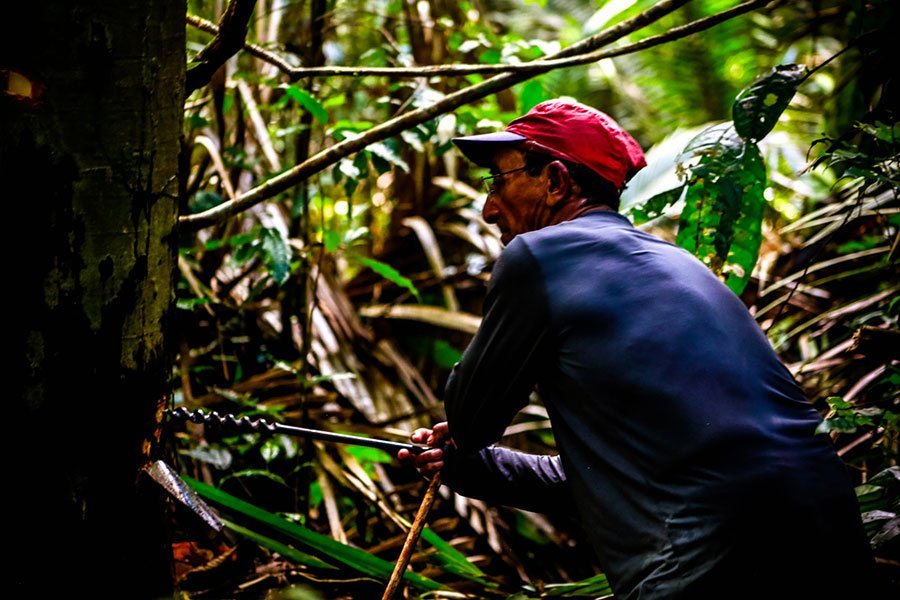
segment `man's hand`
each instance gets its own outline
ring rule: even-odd
[[[410,438],[413,443],[425,444],[434,448],[415,455],[405,449],[398,451],[397,457],[400,462],[408,465],[415,466],[422,475],[429,477],[439,472],[443,466],[443,452],[440,448],[450,441],[449,430],[447,422],[442,422],[435,425],[433,429],[422,428],[418,429],[411,434]]]

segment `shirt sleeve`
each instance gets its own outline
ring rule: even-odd
[[[451,448],[445,449],[445,467],[443,471],[444,482],[461,495],[486,501],[492,504],[505,505],[540,513],[567,516],[573,515],[574,504],[564,470],[559,456],[529,454],[498,446],[491,446],[473,454],[465,454]]]
[[[458,449],[464,453],[474,453],[498,441],[517,412],[527,404],[529,395],[537,382],[541,369],[546,363],[547,347],[549,343],[548,306],[539,266],[523,240],[519,236],[506,248],[494,268],[486,297],[482,324],[449,378],[444,398],[450,433]]]

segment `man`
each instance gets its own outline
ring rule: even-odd
[[[402,450],[400,457],[428,475],[442,469],[444,481],[461,494],[534,511],[574,511],[591,540],[619,599],[772,598],[856,598],[872,580],[871,559],[848,475],[826,436],[813,434],[820,419],[739,299],[691,254],[634,228],[617,210],[620,190],[645,161],[638,143],[610,117],[583,104],[554,100],[540,104],[499,133],[454,139],[469,160],[492,169],[484,219],[499,226],[506,247],[492,273],[481,326],[449,380],[444,399],[448,421],[416,432],[411,439],[437,447],[452,439],[452,445],[414,458]],[[536,387],[549,412],[560,455],[534,456],[493,445]]]

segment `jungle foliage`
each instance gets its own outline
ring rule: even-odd
[[[553,69],[434,115],[327,164],[328,150],[488,79],[489,74],[402,76],[368,69],[464,64],[501,65],[540,60],[664,2],[563,0],[309,0],[258,0],[247,22],[245,47],[191,92],[185,103],[181,233],[179,243],[177,392],[173,404],[289,422],[296,425],[402,440],[412,429],[442,420],[441,387],[477,325],[489,270],[501,251],[498,233],[479,218],[484,197],[475,184],[484,171],[466,163],[449,142],[452,136],[493,131],[544,99],[569,96],[610,113],[648,149],[648,167],[630,183],[622,209],[637,225],[694,252],[740,296],[825,419],[820,434],[831,436],[855,476],[872,544],[888,569],[898,544],[900,409],[897,254],[900,215],[895,84],[885,69],[897,8],[886,2],[774,2],[680,39],[589,64]],[[202,497],[220,510],[228,533],[212,537],[187,515],[175,514],[178,583],[188,597],[259,596],[266,590],[280,598],[379,597],[421,496],[422,481],[382,451],[256,434],[233,435],[189,423],[171,444],[181,473]],[[603,597],[612,593],[578,529],[570,524],[457,496],[444,488],[406,579],[412,597]],[[635,43],[735,7],[735,1],[696,0],[622,37],[612,47]],[[506,432],[504,443],[533,452],[554,452],[546,410],[535,400]],[[201,66],[221,2],[189,1],[188,70]],[[237,199],[266,194],[267,184],[309,159],[309,174],[234,216],[199,221]],[[296,69],[346,64],[360,73],[318,75]]]

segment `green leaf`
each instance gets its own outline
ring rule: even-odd
[[[256,257],[259,253],[260,249],[259,243],[255,240],[234,245],[233,244],[234,252],[232,255],[232,259],[236,265],[241,265]]]
[[[326,99],[321,105],[325,108],[333,108],[345,105],[346,97],[344,93],[340,93],[332,96]]]
[[[728,122],[708,128],[689,143],[682,155],[682,161],[700,159],[687,167],[690,175],[676,243],[691,252],[703,262],[737,294],[741,293],[749,280],[757,259],[762,239],[761,228],[765,205],[764,192],[766,177],[765,165],[756,145],[745,142]]]
[[[740,136],[750,141],[759,141],[773,129],[779,117],[788,105],[806,74],[806,67],[802,65],[788,64],[776,66],[771,72],[740,92],[733,103],[732,112],[735,128]]]
[[[642,205],[632,207],[629,212],[635,225],[639,225],[645,223],[662,215],[665,209],[678,201],[681,197],[685,190],[685,186],[681,186],[658,194],[649,199]]]
[[[189,200],[188,205],[189,210],[193,213],[199,213],[210,209],[220,204],[224,201],[224,198],[215,192],[200,190]]]
[[[344,449],[362,464],[369,463],[377,463],[390,464],[394,462],[393,457],[384,451],[376,448],[372,448],[361,446],[349,445]]]
[[[280,285],[286,282],[290,273],[290,263],[292,255],[292,251],[287,239],[279,230],[271,228],[264,228],[262,231],[262,247],[265,257],[267,265],[272,273],[273,279]]]
[[[501,56],[501,50],[496,48],[490,48],[482,52],[479,56],[479,62],[487,64],[496,64],[500,62]]]
[[[187,119],[187,124],[189,128],[195,129],[199,129],[210,125],[210,121],[204,117],[200,115],[195,113],[190,115]]]
[[[422,153],[426,152],[421,133],[417,130],[405,130],[400,133],[401,138],[417,152]],[[427,136],[424,140],[427,141]]]
[[[325,247],[328,252],[333,252],[338,249],[342,240],[342,236],[340,232],[329,229],[326,229],[323,233],[323,242]]]
[[[183,298],[177,299],[176,304],[176,308],[183,310],[193,310],[196,306],[210,303],[210,299],[203,297],[205,298]]]
[[[358,171],[357,179],[363,179],[368,177],[370,171],[368,158],[366,152],[360,152],[353,158],[353,165]]]
[[[519,98],[520,104],[520,112],[523,114],[529,111],[535,106],[541,102],[550,99],[550,96],[545,89],[543,84],[538,80],[534,79],[525,83],[522,87]]]
[[[544,587],[544,592],[547,597],[596,597],[608,595],[613,593],[607,579],[606,575],[601,573],[586,579],[575,582],[560,584],[549,584]]]
[[[291,522],[261,508],[187,476],[183,476],[184,480],[203,497],[226,508],[239,513],[271,528],[283,535],[287,536],[299,543],[323,553],[331,559],[364,574],[385,580],[389,578],[393,570],[393,564],[354,547],[343,544],[300,525]],[[420,589],[429,590],[444,589],[441,584],[415,573],[407,572],[403,578]]]
[[[286,85],[281,87],[283,87],[288,95],[310,113],[312,114],[314,118],[322,124],[328,123],[328,111],[308,92],[294,85]]]
[[[449,543],[443,539],[429,528],[425,527],[421,535],[422,539],[436,550],[436,556],[444,570],[461,577],[482,583],[484,585],[492,585],[486,581],[486,575],[476,566],[470,562],[468,558],[457,550]]]
[[[257,477],[268,479],[287,487],[286,481],[281,477],[270,471],[262,469],[244,469],[222,478],[220,485],[224,484],[227,481],[234,478]]]
[[[312,567],[328,569],[337,569],[334,566],[316,557],[301,551],[263,535],[243,527],[225,519],[221,519],[227,528],[252,541],[268,549],[281,555],[295,563]]]
[[[406,278],[390,265],[368,257],[353,255],[354,260],[363,265],[368,267],[381,276],[410,291],[417,299],[421,301],[421,297],[419,292],[410,279]]]
[[[515,515],[515,528],[518,534],[538,545],[546,545],[552,542],[530,520],[521,513],[517,512]]]
[[[876,121],[875,125],[864,123],[857,123],[856,127],[865,133],[883,142],[894,145],[900,137],[900,131],[896,131],[900,125],[899,123],[886,124],[880,121]]]
[[[409,165],[392,149],[384,143],[380,142],[376,142],[366,147],[367,151],[376,156],[408,173],[409,171]]]
[[[277,458],[281,451],[281,445],[275,440],[271,439],[267,439],[262,445],[260,449],[260,453],[264,461],[268,463]]]
[[[462,355],[459,351],[444,340],[435,340],[433,347],[432,356],[437,364],[444,368],[450,369],[461,360]]]
[[[310,484],[309,491],[309,500],[308,500],[310,508],[314,508],[319,506],[323,499],[323,493],[320,485],[316,480]]]

